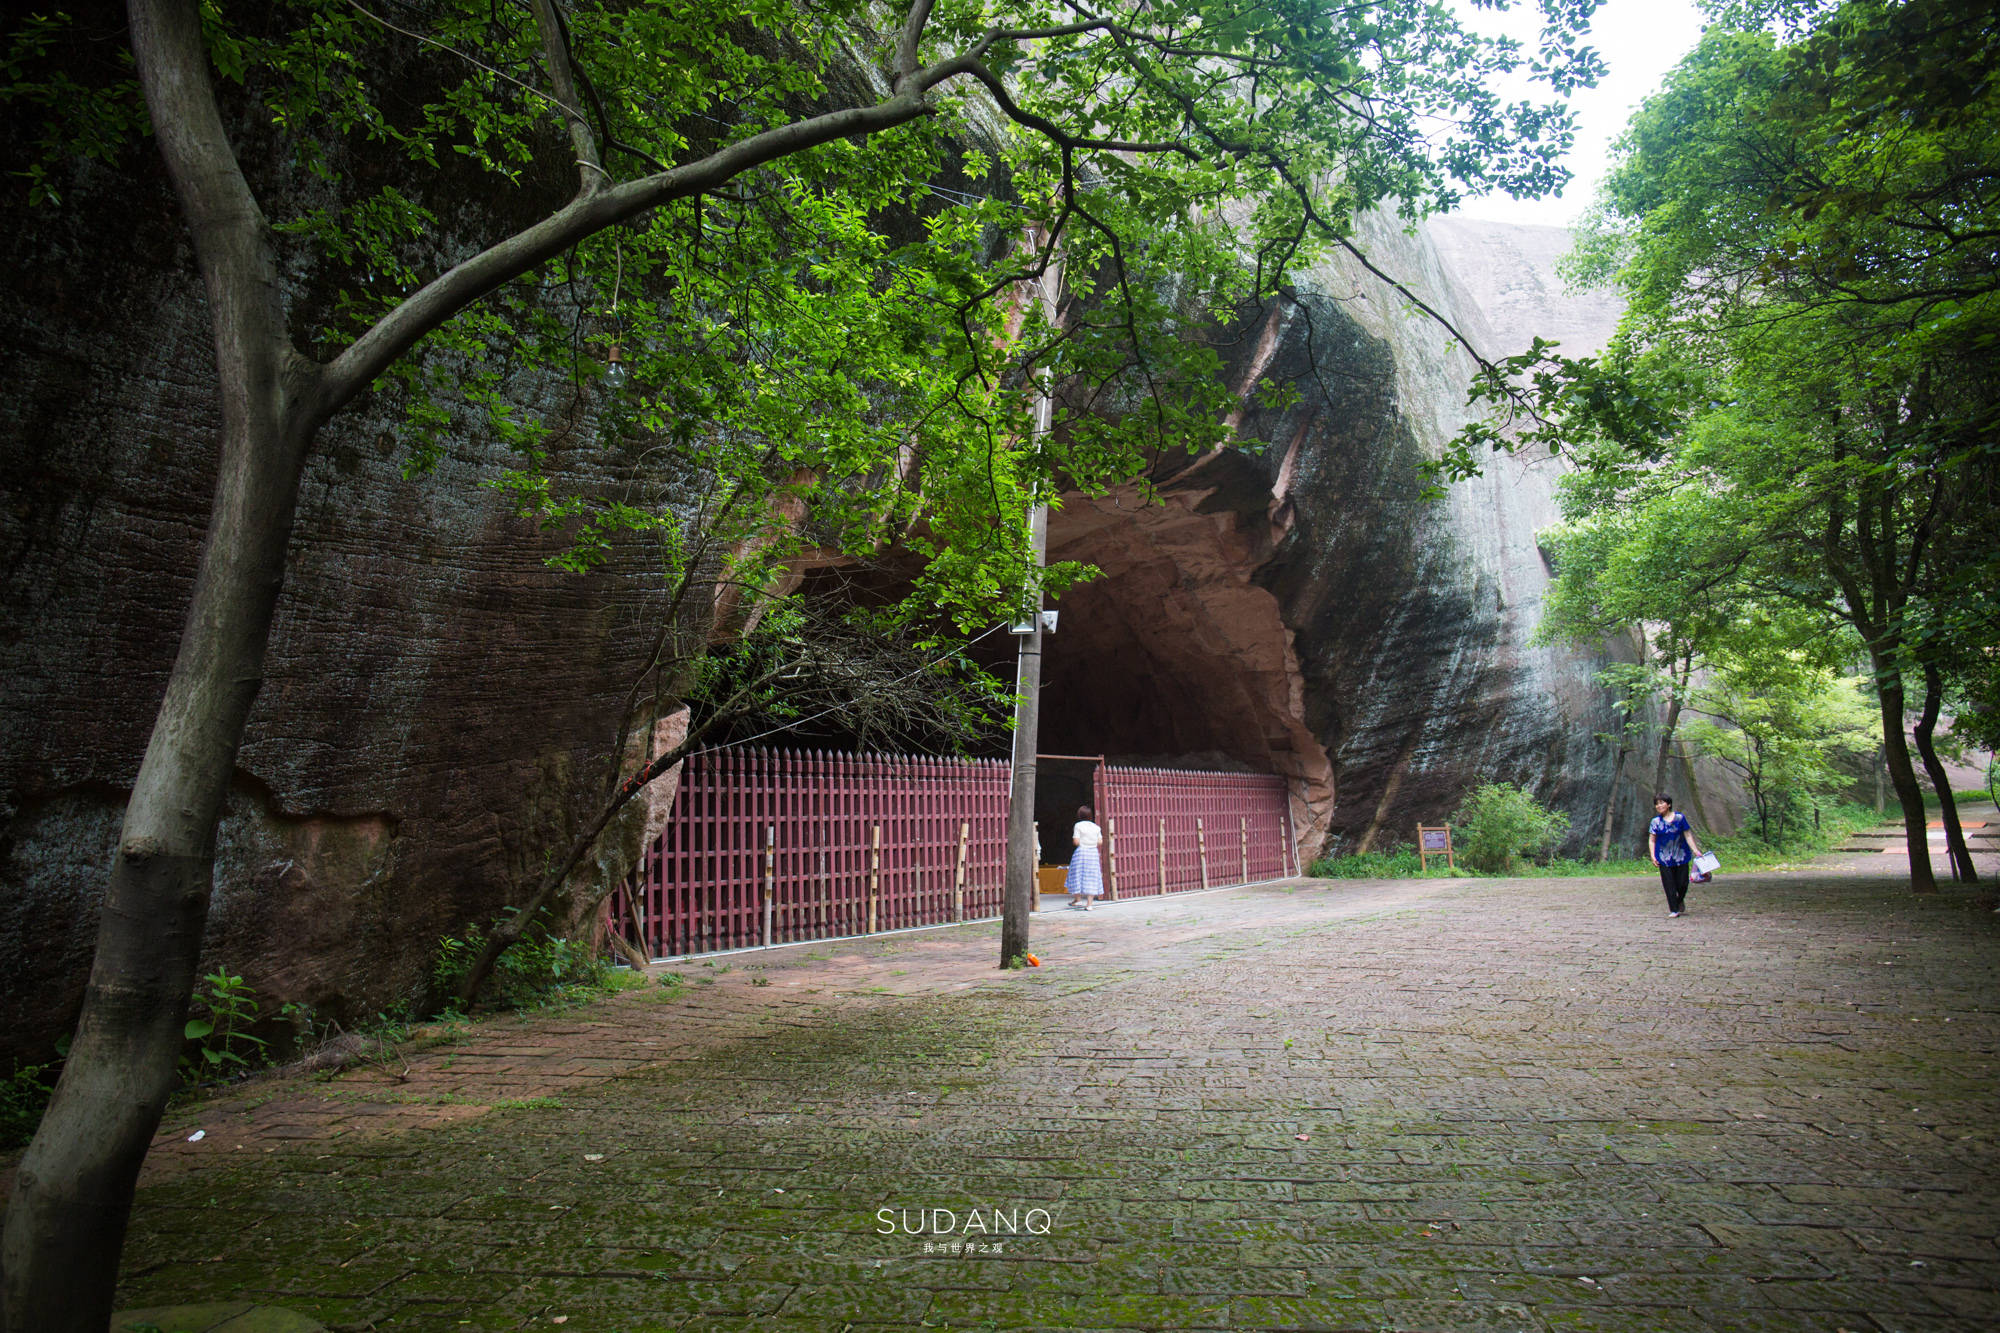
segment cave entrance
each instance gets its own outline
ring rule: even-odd
[[[1274,560],[1269,487],[1140,494],[1130,486],[1094,497],[1069,494],[1049,516],[1049,559],[1094,565],[1101,575],[1062,594],[1058,631],[1043,636],[1035,820],[1045,867],[1067,864],[1075,807],[1087,803],[1101,810],[1103,766],[1275,774],[1286,780],[1299,849],[1308,862],[1317,854],[1335,801],[1333,767],[1311,720],[1307,685],[1271,582],[1283,572]],[[885,604],[907,594],[909,584],[897,571],[826,567],[805,573],[802,582],[815,595],[863,604]],[[967,655],[1004,683],[1015,679],[1017,645],[1005,634],[976,638]],[[1009,753],[1010,736],[998,728],[973,740],[971,753],[997,757]],[[850,737],[793,731],[808,743],[851,749]],[[745,732],[760,735],[771,727],[760,718]]]
[[[1095,811],[1102,805],[1104,755],[1036,754],[1035,821],[1040,852],[1037,873],[1037,888],[1042,895],[1063,893],[1064,873],[1072,852],[1072,831],[1079,807],[1088,805]]]
[[[1141,497],[1115,491],[1103,497],[1068,496],[1050,518],[1049,558],[1094,564],[1102,574],[1062,595],[1058,631],[1043,638],[1039,745],[1052,753],[1099,756],[1110,765],[1278,774],[1293,792],[1293,822],[1311,855],[1333,799],[1333,766],[1306,718],[1306,686],[1276,597],[1264,584],[1270,555],[1233,512],[1204,511],[1199,497]],[[1067,771],[1039,764],[1038,783],[1067,784],[1045,807],[1081,803]],[[1052,845],[1043,801],[1036,801],[1045,850]],[[1069,847],[1066,825],[1059,846]]]

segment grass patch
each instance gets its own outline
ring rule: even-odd
[[[1968,803],[1992,804],[1997,799],[1992,791],[1984,787],[1972,788],[1953,788],[1954,802],[1961,805]],[[1922,788],[1926,809],[1940,809],[1942,803],[1936,791],[1926,786]],[[1897,812],[1892,802],[1877,822],[1890,822],[1898,819]]]
[[[1460,867],[1453,872],[1436,857],[1431,857],[1431,869],[1423,870],[1413,844],[1398,844],[1381,851],[1324,857],[1312,864],[1307,873],[1313,878],[1348,879],[1619,877],[1656,875],[1657,869],[1647,855],[1603,861],[1556,857],[1543,864],[1525,864],[1512,876],[1487,874]],[[1757,836],[1754,827],[1726,837],[1712,837],[1697,829],[1695,835],[1702,848],[1719,855],[1724,873],[1771,869],[1808,860],[1833,850],[1855,833],[1898,818],[1893,810],[1880,816],[1869,806],[1844,803],[1821,807],[1820,828],[1789,826],[1782,838],[1766,841]]]
[[[1339,879],[1376,878],[1450,878],[1454,876],[1441,860],[1434,858],[1431,868],[1425,870],[1413,845],[1401,844],[1379,851],[1324,857],[1313,863],[1308,872],[1310,877]]]

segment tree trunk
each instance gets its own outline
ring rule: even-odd
[[[1925,694],[1922,710],[1913,734],[1925,771],[1939,796],[1949,858],[1955,880],[1967,883],[1977,882],[1978,877],[1964,837],[1948,775],[1934,749],[1934,732],[1941,708],[1943,687],[1941,675],[1936,666],[1927,663],[1924,668]]]
[[[95,956],[72,1049],[45,1117],[21,1164],[0,1244],[6,1329],[18,1333],[102,1333],[108,1324],[124,1234],[137,1176],[173,1087],[212,885],[215,838],[247,718],[257,693],[296,505],[307,432],[281,425],[282,376],[274,356],[249,392],[226,396],[221,462],[211,520],[178,653],[128,805],[98,929]]]
[[[1620,786],[1623,779],[1623,767],[1629,753],[1629,744],[1621,740],[1615,762],[1604,816],[1599,856],[1599,862],[1607,861],[1613,836],[1616,806]]]
[[[69,1058],[40,1128],[22,1160],[0,1241],[0,1316],[10,1333],[102,1333],[108,1324],[135,1181],[174,1084],[212,885],[215,839],[246,721],[260,685],[265,648],[282,584],[304,457],[325,414],[319,369],[291,352],[270,232],[235,163],[214,103],[198,6],[133,0],[132,41],[158,142],[190,226],[212,319],[222,424],[212,511],[176,658],[128,804],[99,924],[95,956]]]
[[[1938,891],[1928,852],[1926,810],[1913,768],[1904,731],[1905,690],[1899,668],[1882,653],[1873,657],[1883,730],[1885,764],[1902,809],[1909,854],[1912,891],[1923,895]]]
[[[1670,699],[1659,742],[1653,776],[1653,788],[1650,796],[1664,791],[1672,741],[1676,730],[1682,707],[1677,687]]]

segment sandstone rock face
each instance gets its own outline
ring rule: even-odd
[[[471,435],[455,440],[434,476],[405,481],[395,422],[364,404],[327,428],[307,472],[283,598],[220,843],[207,961],[240,973],[266,998],[305,1001],[348,1016],[391,1004],[420,980],[439,938],[505,905],[579,817],[579,781],[617,742],[619,714],[662,604],[658,562],[629,549],[592,576],[565,575],[542,563],[562,541],[515,517],[503,495],[483,486],[507,461],[505,447]],[[0,492],[0,600],[0,881],[0,966],[10,977],[0,1001],[0,1046],[34,1053],[65,1028],[80,995],[120,817],[176,647],[210,500],[217,405],[207,313],[171,194],[152,176],[116,183],[117,207],[100,196],[10,230],[0,247],[13,282],[0,311]],[[595,429],[586,411],[574,419],[567,479],[584,490],[621,484],[617,452],[585,447]]]
[[[1608,754],[1587,738],[1610,721],[1584,658],[1526,646],[1546,575],[1532,533],[1550,517],[1548,464],[1504,459],[1441,505],[1419,500],[1417,465],[1460,425],[1470,360],[1356,264],[1331,263],[1302,283],[1299,301],[1250,320],[1231,356],[1243,431],[1271,448],[1162,463],[1162,502],[1143,506],[1131,492],[1069,502],[1052,523],[1052,555],[1096,562],[1108,576],[1065,597],[1062,630],[1048,642],[1043,750],[1271,768],[1292,778],[1304,851],[1394,837],[1447,812],[1473,780],[1521,780],[1592,827],[1609,784]],[[454,441],[434,476],[405,481],[395,422],[364,404],[328,428],[308,472],[284,596],[221,842],[207,954],[272,1000],[299,1000],[351,1015],[392,1003],[420,979],[439,937],[504,906],[572,829],[609,750],[663,599],[658,562],[630,549],[587,578],[548,569],[559,540],[516,518],[489,481],[507,461],[503,446],[470,433]],[[120,815],[178,639],[213,482],[215,399],[206,313],[170,194],[153,175],[0,239],[14,286],[0,310],[1,405],[0,635],[0,964],[12,977],[0,1006],[6,1048],[33,1055],[65,1027],[80,993]],[[1371,255],[1493,352],[1510,351],[1550,302],[1546,239],[1445,229],[1412,239],[1382,222],[1361,239]],[[558,462],[579,490],[620,486],[622,459],[598,447],[584,402]],[[619,874],[671,792],[662,789],[599,860],[602,875]],[[1249,406],[1249,388],[1266,375],[1298,384],[1298,405],[1269,413]],[[645,717],[640,735],[666,744],[678,722]],[[1574,328],[1602,328],[1602,312],[1577,311]]]
[[[1615,725],[1587,655],[1529,645],[1549,574],[1533,535],[1557,517],[1552,499],[1557,460],[1502,456],[1440,503],[1420,500],[1419,465],[1462,426],[1474,362],[1446,331],[1353,261],[1326,263],[1301,283],[1298,302],[1257,314],[1236,338],[1230,371],[1244,403],[1240,433],[1269,444],[1261,456],[1230,450],[1161,467],[1161,501],[1144,505],[1133,491],[1068,502],[1051,523],[1051,557],[1094,562],[1108,577],[1070,592],[1045,657],[1044,750],[1138,757],[1214,751],[1291,777],[1303,851],[1411,840],[1415,823],[1443,820],[1469,786],[1492,779],[1520,782],[1574,817],[1573,847],[1596,845],[1615,756],[1592,736]],[[1614,302],[1564,294],[1553,268],[1568,239],[1560,230],[1447,221],[1411,237],[1378,218],[1359,238],[1370,258],[1494,358],[1524,348],[1538,331],[1574,354],[1599,348],[1616,322]],[[1247,396],[1260,377],[1296,384],[1300,401],[1282,412],[1259,411]],[[1622,800],[1619,847],[1633,842],[1644,805],[1635,792]]]

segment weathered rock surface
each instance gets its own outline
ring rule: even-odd
[[[502,906],[578,818],[577,779],[615,743],[619,713],[661,607],[659,563],[631,549],[591,576],[564,574],[543,564],[561,546],[487,486],[509,457],[503,444],[469,435],[454,440],[434,476],[405,481],[395,421],[365,404],[329,425],[306,475],[285,589],[220,844],[208,961],[241,973],[262,995],[364,1014],[409,992],[442,936]],[[62,212],[31,217],[0,240],[0,261],[15,278],[0,311],[0,550],[3,554],[0,651],[0,948],[0,1047],[34,1052],[61,1030],[80,996],[119,822],[179,637],[212,489],[217,406],[207,312],[172,197],[150,169]],[[561,465],[569,482],[586,491],[622,483],[618,452],[583,447],[595,430],[581,413]]]
[[[1522,783],[1575,818],[1574,846],[1596,843],[1614,756],[1592,736],[1615,725],[1587,655],[1529,645],[1549,574],[1533,535],[1553,520],[1557,460],[1502,456],[1440,503],[1421,500],[1418,466],[1463,425],[1473,361],[1449,334],[1353,262],[1332,262],[1307,277],[1294,304],[1265,311],[1240,330],[1230,369],[1244,402],[1240,433],[1270,445],[1260,456],[1231,450],[1162,467],[1160,503],[1144,505],[1133,491],[1069,503],[1051,522],[1051,557],[1095,562],[1108,576],[1065,596],[1062,629],[1046,648],[1043,749],[1119,756],[1214,750],[1291,776],[1305,851],[1411,839],[1414,823],[1441,821],[1471,784],[1492,778]],[[1370,256],[1493,358],[1525,347],[1538,330],[1575,354],[1602,346],[1618,315],[1608,298],[1564,294],[1553,267],[1568,240],[1561,230],[1446,221],[1411,237],[1378,219],[1360,238]],[[1297,405],[1274,413],[1251,406],[1248,392],[1261,377],[1298,385]],[[1620,810],[1621,846],[1631,843],[1643,805],[1634,789]]]
[[[1292,777],[1308,855],[1335,834],[1349,845],[1445,814],[1468,783],[1490,776],[1525,782],[1590,827],[1610,782],[1607,753],[1588,739],[1610,721],[1581,656],[1526,646],[1546,576],[1532,533],[1550,517],[1548,465],[1504,459],[1439,505],[1419,500],[1417,465],[1460,425],[1471,363],[1436,324],[1410,312],[1356,265],[1331,264],[1243,332],[1230,372],[1245,395],[1261,375],[1298,383],[1301,402],[1281,412],[1244,408],[1242,432],[1272,443],[1261,456],[1231,451],[1162,466],[1163,502],[1142,507],[1130,492],[1068,504],[1052,526],[1053,555],[1097,562],[1108,576],[1069,595],[1047,662],[1044,750],[1136,757],[1221,756]],[[208,953],[266,996],[364,1012],[408,993],[441,936],[505,904],[575,822],[580,776],[608,749],[661,599],[657,563],[630,551],[586,578],[545,567],[559,540],[516,518],[488,481],[506,461],[504,446],[470,434],[453,441],[435,476],[406,482],[394,421],[365,405],[330,426],[311,465],[270,657],[221,838]],[[79,996],[120,814],[178,638],[212,484],[215,407],[206,314],[171,198],[155,175],[118,183],[119,201],[10,230],[0,254],[17,279],[0,312],[0,549],[5,551],[0,648],[0,964],[11,975],[0,1008],[6,1047],[32,1053],[62,1029]],[[1378,224],[1363,239],[1370,253],[1492,351],[1509,352],[1550,303],[1546,239],[1441,229],[1442,245]],[[578,489],[618,485],[620,459],[595,448],[586,404],[562,464]],[[1578,309],[1568,328],[1603,331],[1603,312]]]

